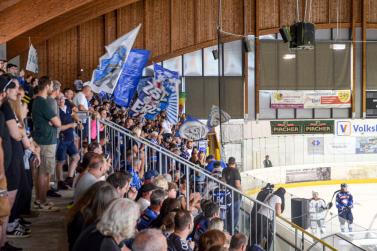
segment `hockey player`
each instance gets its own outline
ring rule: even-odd
[[[319,227],[321,234],[325,234],[326,229],[325,222],[326,211],[329,207],[326,204],[324,200],[320,198],[318,192],[313,191],[312,193],[312,197],[309,203],[309,207],[310,225],[312,232],[312,233],[316,235]]]
[[[347,221],[348,225],[348,228],[349,232],[352,232],[353,215],[351,210],[353,206],[353,197],[349,191],[348,193],[348,185],[344,183],[345,184],[341,184],[341,190],[337,193],[336,198],[336,206],[338,210],[338,215],[340,224],[341,232],[345,232],[345,224]]]

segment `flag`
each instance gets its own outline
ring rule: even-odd
[[[179,129],[179,136],[182,138],[188,139],[196,141],[199,140],[204,139],[207,137],[208,131],[208,127],[197,119],[189,116],[187,116],[186,119]]]
[[[180,92],[179,95],[179,113],[181,114],[185,112],[185,108],[186,96],[187,96],[186,92]]]
[[[132,49],[126,61],[123,65],[118,82],[114,91],[114,102],[119,105],[127,108],[132,100],[136,91],[137,86],[142,76],[143,69],[148,61],[150,55],[150,51],[146,50],[142,50]]]
[[[27,63],[26,66],[26,70],[27,70],[34,73],[38,73],[38,58],[36,49],[34,48],[32,44],[30,44],[29,50]]]
[[[172,71],[165,68],[157,64],[154,64],[154,80],[157,85],[161,85],[166,91],[169,94],[165,102],[160,102],[160,111],[166,111],[168,121],[172,124],[178,124],[179,108],[179,92],[178,88],[181,81],[178,72]]]
[[[128,33],[124,35],[105,47],[107,52],[100,58],[98,67],[93,71],[91,82],[90,86],[94,92],[99,93],[102,91],[108,93],[112,94],[114,90],[120,76],[121,70],[123,65],[126,61],[129,54],[136,38],[141,27],[141,23],[138,26]]]
[[[229,114],[222,110],[220,110],[218,106],[213,105],[209,114],[207,124],[208,127],[215,127],[219,125],[220,123],[220,111],[221,113],[221,123],[223,123],[228,122],[231,118],[231,116]]]

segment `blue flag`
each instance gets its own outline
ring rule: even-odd
[[[126,63],[123,64],[119,79],[116,87],[114,91],[114,102],[119,105],[127,108],[132,100],[136,91],[139,82],[142,76],[143,69],[148,61],[150,55],[150,51],[146,50],[132,49],[127,59]]]
[[[112,94],[120,76],[121,69],[127,58],[130,52],[141,26],[141,24],[128,33],[121,37],[116,40],[106,47],[107,53],[100,58],[100,62],[97,68],[93,72],[90,86],[95,93],[105,92]]]

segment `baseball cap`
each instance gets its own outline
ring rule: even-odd
[[[341,186],[341,188],[347,188],[349,186],[345,183],[342,183]]]
[[[146,172],[144,176],[144,179],[147,180],[152,179],[152,178],[157,176],[160,174],[155,170],[150,170]]]
[[[230,157],[228,160],[228,164],[236,164],[236,159],[234,157]]]

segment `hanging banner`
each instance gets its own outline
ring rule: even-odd
[[[271,108],[276,109],[290,109],[294,108],[299,109],[306,108],[304,109],[321,108],[351,108],[351,90],[317,90],[315,91],[273,91],[271,94]]]
[[[179,132],[179,136],[182,138],[189,139],[195,141],[199,140],[204,139],[207,137],[208,131],[208,127],[202,123],[197,119],[187,116],[185,121],[184,122],[181,126]]]
[[[294,121],[278,121],[270,121],[271,130],[271,134],[275,135],[278,134],[334,134],[334,120],[314,120],[298,121],[300,120]]]
[[[220,111],[221,113],[221,123],[225,123],[229,121],[231,118],[231,116],[229,114],[222,110],[220,110],[218,106],[213,105],[211,109],[210,113],[208,117],[207,124],[208,127],[215,127],[219,125],[220,123]]]
[[[308,138],[307,139],[307,144],[308,148],[307,149],[308,155],[323,155],[324,153],[324,137],[310,137]]]
[[[324,91],[305,91],[304,96],[304,108],[350,108],[351,106],[351,91],[349,90],[328,90]]]
[[[148,61],[150,55],[150,51],[144,50],[132,49],[127,59],[126,63],[124,63],[120,75],[118,82],[114,91],[114,102],[120,106],[128,108],[134,96],[139,82],[142,76],[143,69]]]
[[[296,108],[300,109],[304,108],[304,99],[303,92],[297,91],[273,91],[271,95],[271,108],[276,109],[287,109]]]
[[[166,111],[168,121],[172,124],[178,124],[179,108],[179,91],[178,89],[181,82],[178,72],[168,70],[157,64],[154,64],[154,73],[155,73],[154,77],[155,85],[159,86],[164,89],[168,95],[166,101],[162,100],[160,102],[160,111]]]
[[[26,66],[26,70],[34,73],[38,73],[38,58],[36,49],[34,48],[32,44],[30,44],[28,56],[28,58]]]
[[[112,94],[118,81],[121,72],[122,66],[126,61],[129,54],[136,38],[141,27],[141,24],[134,29],[128,33],[118,39],[109,45],[105,47],[107,52],[106,54],[102,56],[99,60],[100,62],[97,68],[93,72],[90,86],[95,93],[105,92],[111,94]]]

